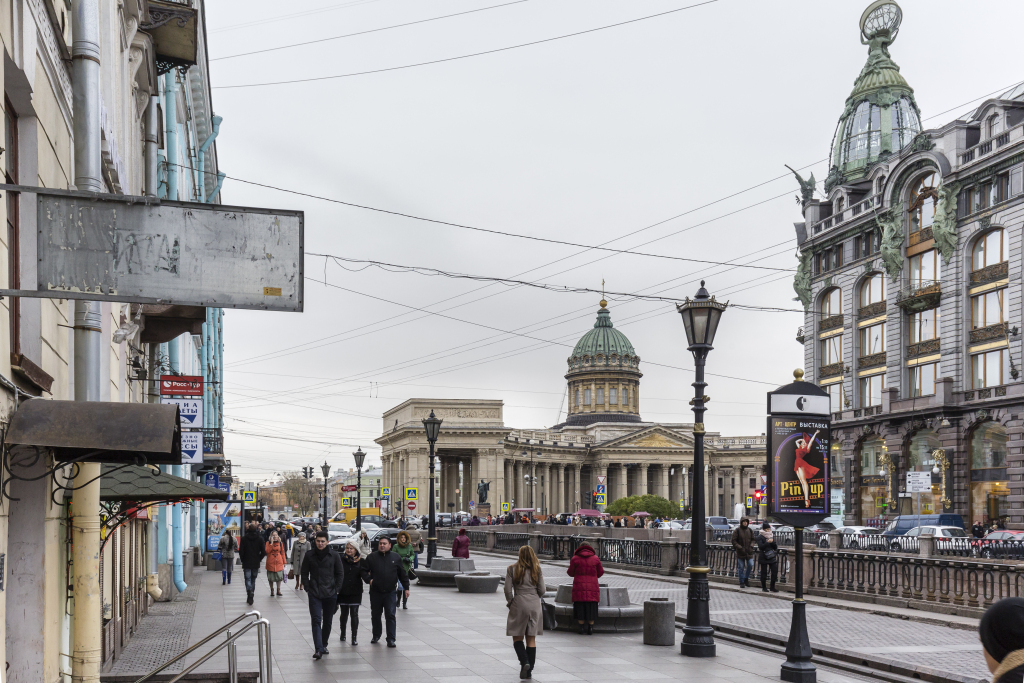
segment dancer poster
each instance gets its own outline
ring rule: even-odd
[[[771,514],[783,517],[793,514],[824,517],[829,515],[830,493],[830,478],[828,457],[830,442],[830,426],[827,420],[804,419],[780,416],[772,416],[769,420],[769,449],[773,496]]]

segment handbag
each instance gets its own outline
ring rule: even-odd
[[[219,561],[222,559],[222,553],[220,552],[214,552],[212,555],[213,559]]]
[[[764,559],[768,563],[773,563],[777,561],[777,553],[775,549],[768,547],[763,552]]]
[[[544,630],[555,630],[557,626],[555,616],[555,606],[541,598],[541,604],[543,616],[543,626]]]
[[[416,574],[414,569],[410,568],[407,572],[407,576],[410,581],[417,580],[418,578],[417,574]]]
[[[287,577],[289,579],[293,579],[294,581],[295,576],[294,569],[289,569]]]

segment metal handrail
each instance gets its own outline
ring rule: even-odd
[[[168,682],[175,683],[190,673],[210,659],[225,647],[229,648],[229,674],[231,683],[237,683],[237,663],[235,657],[234,641],[243,635],[253,627],[258,627],[259,662],[261,683],[272,683],[270,622],[266,619],[261,618],[244,626],[241,630],[232,635]],[[263,633],[261,638],[259,634],[261,629]]]
[[[166,668],[210,641],[217,636],[233,627],[236,624],[250,617],[255,616],[257,621],[262,619],[262,614],[258,611],[254,610],[238,617],[207,636],[169,660],[165,662],[136,681],[136,683],[142,683]]]

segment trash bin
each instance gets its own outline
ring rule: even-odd
[[[644,614],[643,641],[645,645],[666,646],[674,646],[675,640],[675,603],[670,601],[666,598],[653,598],[644,602]]]

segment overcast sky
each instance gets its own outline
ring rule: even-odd
[[[301,83],[242,88],[225,87],[388,69],[529,43],[681,8],[700,0],[352,0],[286,3],[268,0],[223,0],[207,4],[214,110],[225,119],[217,143],[221,169],[230,177],[460,225],[683,258],[756,265],[780,270],[721,266],[549,244],[368,211],[228,180],[222,189],[225,204],[305,210],[305,313],[228,312],[225,325],[226,451],[242,478],[256,480],[314,463],[349,468],[357,445],[378,465],[382,412],[412,397],[502,399],[508,428],[545,428],[565,416],[563,375],[572,345],[593,325],[600,295],[554,292],[329,262],[313,253],[595,289],[681,298],[695,293],[703,277],[711,294],[735,303],[796,309],[792,283],[798,188],[784,163],[824,179],[834,127],[868,51],[858,41],[858,20],[867,2],[775,2],[722,0],[646,20],[526,47],[417,67]],[[890,52],[914,91],[924,117],[927,129],[964,114],[984,96],[1024,79],[1015,48],[1024,5],[1010,0],[970,3],[935,0],[902,0],[905,21]],[[788,382],[803,360],[795,335],[801,314],[732,309],[725,313],[708,366],[709,376],[707,429],[727,435],[762,434],[766,390]],[[608,295],[612,319],[642,357],[641,414],[648,421],[691,422],[692,366],[681,321],[672,304]],[[493,9],[289,49],[227,59],[231,55],[486,8]]]

